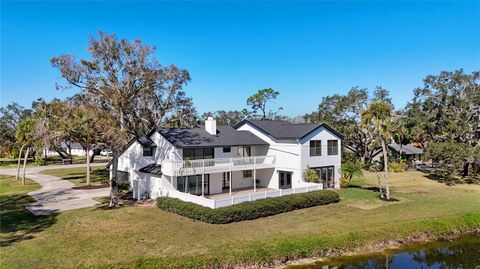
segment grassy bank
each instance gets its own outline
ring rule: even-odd
[[[222,225],[206,224],[160,210],[153,205],[132,206],[114,210],[105,210],[97,208],[88,208],[61,213],[55,217],[55,222],[49,227],[32,235],[31,239],[20,240],[1,249],[3,268],[29,268],[33,266],[40,268],[104,267],[141,268],[184,267],[194,268],[219,266],[229,264],[264,264],[276,259],[281,260],[319,255],[333,249],[341,250],[352,249],[392,239],[405,238],[417,234],[439,235],[480,228],[480,185],[464,185],[448,186],[426,178],[419,171],[398,174],[393,174],[391,182],[393,195],[400,202],[390,203],[378,201],[376,192],[367,188],[376,182],[376,174],[367,174],[361,179],[355,181],[356,187],[338,191],[341,199],[339,203],[303,209],[255,220]]]
[[[69,180],[77,186],[85,186],[86,180],[86,168],[83,167],[79,168],[54,169],[44,170],[39,173],[56,176],[65,180]],[[108,176],[108,170],[103,166],[99,166],[95,167],[91,167],[91,185],[108,185],[109,181]]]

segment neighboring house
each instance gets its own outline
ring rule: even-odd
[[[82,146],[80,143],[70,143],[70,149],[69,149],[68,145],[64,142],[61,143],[61,148],[67,153],[70,151],[72,156],[86,156],[86,151]],[[104,144],[98,143],[100,144],[93,144],[89,152],[89,156],[92,156],[94,153],[94,149],[96,150],[95,153],[96,155],[100,154],[102,156],[111,156],[111,152],[107,149],[103,149],[105,148]],[[57,151],[46,148],[44,148],[43,153],[44,157],[54,156],[58,156],[59,155]]]
[[[118,160],[119,180],[129,180],[135,198],[168,196],[210,207],[216,208],[251,200],[329,188],[338,188],[341,159],[341,150],[342,136],[325,124],[293,124],[285,121],[271,120],[244,120],[233,128],[229,126],[216,126],[216,121],[209,117],[203,126],[189,129],[183,128],[155,128],[144,138],[130,141],[121,153]],[[317,170],[321,178],[321,183],[309,183],[304,181],[303,172],[309,168]]]
[[[71,143],[70,145],[71,155],[74,156],[85,156],[86,154],[86,152],[84,148],[78,143]],[[45,149],[44,152],[44,157],[54,156],[58,156],[59,154],[55,150]],[[65,152],[69,153],[69,149],[66,143],[64,142],[61,143],[61,147]],[[93,152],[91,149],[89,155],[90,157]]]
[[[416,147],[411,144],[405,144],[407,145],[402,145],[401,152],[402,150],[402,154],[406,159],[408,161],[417,161],[421,160],[423,153],[423,149]],[[388,144],[388,153],[389,157],[396,158],[400,157],[400,145],[396,143],[390,143],[392,144]],[[375,161],[381,162],[383,157],[382,149],[380,148],[373,153],[373,155],[372,159]]]

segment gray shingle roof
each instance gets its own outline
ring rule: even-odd
[[[203,126],[188,129],[186,128],[157,128],[156,130],[171,143],[175,146],[180,148],[197,147],[211,147],[234,146],[259,145],[268,145],[266,142],[251,133],[247,131],[238,131],[230,126],[217,126],[217,135],[212,135],[207,132]]]
[[[402,152],[407,155],[422,154],[423,154],[423,149],[412,146],[414,145],[408,144],[402,146]],[[388,145],[389,147],[397,152],[401,151],[400,150],[400,145],[395,143],[392,143]]]
[[[141,145],[145,147],[149,147],[156,146],[155,144],[150,138],[146,137],[140,137],[138,140],[138,141]]]
[[[160,164],[150,164],[146,166],[139,169],[139,172],[153,174],[158,175],[162,175],[161,166]]]
[[[325,124],[321,123],[292,123],[287,121],[279,120],[244,120],[236,125],[235,128],[237,128],[247,122],[260,129],[273,137],[277,139],[299,139],[304,137],[312,132],[318,128],[322,126],[335,134],[341,138],[344,136],[337,132],[332,128]]]

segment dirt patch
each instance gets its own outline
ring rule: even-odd
[[[353,204],[349,204],[346,206],[358,208],[364,210],[370,210],[378,208],[383,206],[383,205],[379,203],[375,204],[369,203],[357,203]]]
[[[395,198],[390,197],[389,199],[388,199],[384,197],[379,197],[380,200],[386,202],[399,202],[399,200]]]
[[[76,186],[71,189],[80,190],[85,190],[96,189],[105,188],[109,187],[109,184],[100,184],[102,185],[97,185],[81,186]]]
[[[407,189],[399,189],[394,191],[396,192],[406,194],[426,194],[431,193],[423,190],[417,189],[412,188],[412,189],[405,188]]]

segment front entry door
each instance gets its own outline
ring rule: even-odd
[[[288,189],[292,188],[292,172],[283,171],[279,171],[279,188],[282,189]]]

